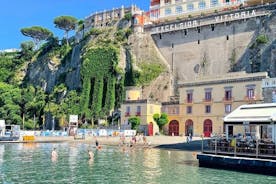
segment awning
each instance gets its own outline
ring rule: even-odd
[[[269,122],[276,122],[276,103],[268,103],[266,104],[259,104],[243,105],[239,107],[232,112],[224,118],[224,121],[225,123],[230,122],[234,122],[232,123],[239,122],[255,122],[262,123],[262,122],[267,124]]]

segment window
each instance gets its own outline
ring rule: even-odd
[[[212,95],[211,91],[206,91],[205,94],[205,101],[211,101],[212,97]]]
[[[130,116],[130,106],[127,106],[126,109],[125,116]]]
[[[182,3],[182,0],[175,0],[175,3]]]
[[[232,90],[230,89],[226,89],[225,92],[225,100],[231,100],[232,98]]]
[[[193,99],[193,95],[191,91],[190,93],[187,93],[187,103],[192,103]]]
[[[177,6],[176,9],[176,13],[178,14],[182,13],[183,9],[182,6]]]
[[[170,4],[171,2],[171,0],[165,0],[165,4]]]
[[[211,106],[210,105],[206,105],[205,108],[205,113],[211,113]]]
[[[226,104],[225,107],[225,113],[230,113],[232,108],[231,104]]]
[[[198,7],[199,9],[203,9],[207,6],[206,5],[205,1],[200,1],[202,2],[199,2]]]
[[[248,99],[254,99],[255,97],[254,93],[254,89],[252,88],[248,88],[247,91],[247,95]]]
[[[211,0],[211,6],[217,6],[218,4],[218,0]]]
[[[165,11],[165,15],[170,15],[171,13],[171,8],[166,8]]]
[[[188,113],[186,114],[191,114],[192,112],[192,106],[187,106],[186,112]]]
[[[137,106],[136,115],[136,116],[140,116],[141,114],[141,106]]]
[[[188,4],[187,6],[187,10],[190,11],[194,10],[194,5],[192,4]]]

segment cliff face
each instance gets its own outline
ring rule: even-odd
[[[51,92],[55,86],[60,83],[65,83],[69,90],[77,89],[81,89],[81,79],[80,72],[81,62],[80,58],[81,46],[78,44],[72,48],[69,59],[67,59],[63,65],[60,58],[54,58],[40,57],[35,61],[29,64],[25,79],[27,82],[33,84],[33,85],[42,87],[46,92]]]
[[[168,97],[172,95],[172,91],[173,89],[171,85],[172,75],[170,68],[170,67],[167,63],[167,62],[158,50],[152,38],[149,33],[139,33],[132,35],[129,40],[130,47],[130,51],[134,61],[134,63],[139,70],[139,65],[143,64],[144,63],[156,63],[160,64],[164,67],[164,71],[155,79],[149,84],[147,85],[142,86],[143,88],[142,92],[143,98],[150,98],[159,101],[167,101]]]
[[[222,74],[232,71],[242,71],[251,72],[268,71],[271,77],[276,77],[276,43],[275,39],[276,25],[276,13],[272,11],[269,15],[248,19],[216,24],[213,30],[210,25],[200,27],[200,31],[196,28],[187,29],[187,33],[182,30],[150,35],[147,31],[143,33],[135,33],[128,37],[127,41],[120,45],[120,50],[118,67],[126,74],[131,67],[142,75],[143,66],[147,64],[156,64],[163,67],[162,72],[148,83],[142,84],[143,94],[143,98],[150,98],[160,101],[167,101],[171,95],[177,95],[177,81],[183,81],[192,80],[212,74]],[[54,86],[60,83],[65,83],[69,90],[82,88],[82,81],[80,73],[82,62],[80,56],[86,52],[81,44],[76,44],[72,49],[70,56],[63,64],[57,58],[49,59],[42,57],[38,58],[35,62],[29,64],[26,79],[28,82],[42,87],[49,92],[53,90]],[[129,23],[124,26],[118,26],[122,23],[113,25],[117,28],[97,37],[106,41],[111,42],[121,29],[127,29],[130,25]],[[267,40],[260,40],[260,36],[264,36]]]

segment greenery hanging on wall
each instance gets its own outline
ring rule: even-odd
[[[115,91],[115,85],[121,91],[123,83],[117,77],[121,74],[117,67],[119,59],[119,49],[111,44],[107,44],[102,46],[93,47],[87,50],[83,57],[83,62],[81,70],[81,73],[83,84],[80,107],[86,118],[103,118],[109,115],[111,110],[115,107],[115,99],[123,99],[120,97],[122,94]]]

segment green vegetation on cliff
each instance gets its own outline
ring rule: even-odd
[[[109,115],[109,112],[114,108],[115,104],[115,99],[120,99],[120,93],[116,93],[115,87],[117,79],[117,77],[119,74],[116,68],[117,68],[119,58],[118,57],[119,52],[117,48],[110,44],[109,45],[90,48],[83,56],[83,63],[81,73],[83,81],[83,85],[81,99],[81,111],[88,117],[102,118]],[[117,86],[119,90],[123,86],[118,86]]]

